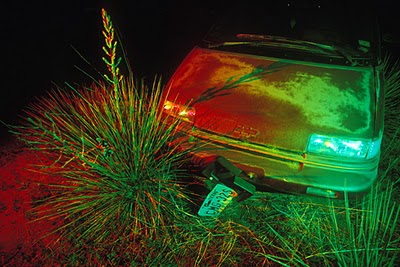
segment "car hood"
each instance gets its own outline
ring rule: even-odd
[[[292,61],[211,50],[196,47],[186,58],[175,73],[169,83],[169,98],[181,104],[186,104],[194,107],[196,111],[194,122],[195,127],[216,134],[241,140],[247,142],[299,151],[305,150],[309,136],[314,133],[329,135],[362,138],[372,138],[374,126],[374,77],[372,68],[348,67]]]

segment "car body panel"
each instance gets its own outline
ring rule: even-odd
[[[253,183],[263,190],[273,189],[274,190],[296,193],[302,190],[304,191],[309,187],[320,188],[326,190],[331,190],[342,194],[344,190],[348,192],[365,192],[372,184],[375,180],[377,175],[377,163],[379,159],[375,158],[359,164],[359,162],[344,162],[339,160],[319,158],[317,156],[304,153],[300,154],[275,148],[248,144],[244,144],[240,141],[234,141],[224,137],[214,135],[195,129],[186,132],[191,135],[196,145],[202,148],[201,151],[206,153],[205,156],[212,155],[218,155],[228,159],[252,178],[249,181]],[[204,156],[201,152],[198,157]],[[281,188],[284,183],[286,188]],[[283,183],[276,183],[280,181]]]
[[[363,138],[370,138],[374,130],[373,120],[374,100],[374,92],[370,92],[374,85],[374,75],[371,68],[334,67],[329,65],[308,63],[255,56],[236,54],[197,48],[195,48],[174,75],[170,90],[171,97],[176,93],[178,102],[185,104],[188,100],[195,101],[196,117],[194,124],[196,127],[245,141],[291,149],[297,151],[304,151],[310,134],[315,133]],[[258,76],[253,81],[242,83],[237,87],[223,91],[224,95],[215,95],[210,97],[205,101],[198,101],[207,90],[214,87],[222,87],[230,79],[235,81],[258,70],[265,71],[265,75]]]

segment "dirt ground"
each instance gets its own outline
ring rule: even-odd
[[[54,236],[42,239],[40,238],[46,234],[52,226],[52,222],[43,220],[34,222],[35,215],[32,211],[35,201],[48,197],[51,193],[48,187],[40,183],[41,180],[46,179],[45,175],[36,173],[28,169],[33,164],[37,164],[44,160],[38,157],[34,151],[28,150],[22,143],[11,137],[9,141],[0,147],[0,254],[0,266],[17,266],[21,267],[30,266],[44,266],[43,260],[46,256],[51,258],[51,247],[47,245]]]

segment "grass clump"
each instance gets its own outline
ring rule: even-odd
[[[160,80],[156,79],[150,88],[143,82],[135,82],[131,72],[126,78],[120,74],[118,66],[121,60],[116,58],[116,43],[111,22],[107,14],[103,9],[102,14],[106,44],[103,49],[106,53],[104,60],[109,70],[109,74],[105,76],[106,82],[95,82],[92,86],[76,88],[70,86],[65,89],[58,88],[31,105],[27,110],[23,125],[11,128],[15,135],[44,158],[51,160],[51,164],[45,163],[41,166],[36,166],[33,170],[47,174],[59,174],[48,184],[53,195],[37,208],[38,219],[60,219],[64,221],[64,225],[55,229],[63,237],[82,249],[92,244],[100,248],[121,242],[125,244],[128,240],[137,247],[145,240],[167,240],[174,221],[185,216],[188,199],[185,195],[181,179],[184,174],[180,168],[185,160],[185,151],[178,151],[178,144],[170,145],[179,122],[171,116],[166,116],[161,111],[163,89]],[[123,254],[133,252],[131,244]]]
[[[398,135],[400,127],[400,120],[398,119],[400,115],[399,109],[400,103],[400,64],[398,59],[396,60],[388,53],[383,60],[384,83],[385,97],[385,133],[388,137],[390,139]]]
[[[275,216],[271,211],[267,213],[270,217],[250,226],[257,236],[264,236],[264,240],[270,239],[270,243],[264,243],[264,247],[275,248],[274,253],[264,255],[273,266],[384,266],[391,267],[395,266],[399,259],[400,247],[400,235],[398,227],[399,223],[400,207],[391,186],[392,182],[385,186],[382,182],[376,184],[366,196],[357,200],[343,200],[315,199],[308,197],[279,196],[271,197],[274,201],[272,207],[276,212]]]
[[[400,237],[397,229],[399,221],[400,207],[397,202],[393,202],[392,189],[381,190],[381,186],[378,184],[371,189],[371,193],[362,200],[357,211],[351,212],[347,200],[345,203],[345,222],[344,229],[339,224],[337,216],[332,216],[332,222],[334,226],[334,230],[330,236],[330,244],[337,260],[338,266],[394,266],[397,261],[400,250]],[[347,240],[338,241],[336,236],[344,231],[347,235]],[[332,214],[336,214],[333,207]]]

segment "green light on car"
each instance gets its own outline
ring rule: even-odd
[[[309,139],[307,147],[307,152],[317,154],[329,156],[335,156],[342,157],[363,159],[370,158],[376,156],[379,150],[375,148],[380,146],[380,139],[375,141],[364,139],[355,139],[341,138],[322,135],[316,134],[312,134]]]

